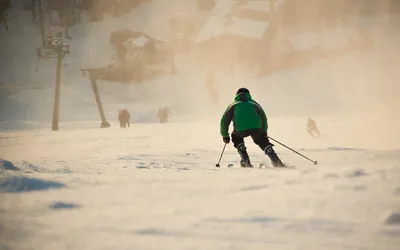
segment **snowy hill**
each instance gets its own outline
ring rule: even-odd
[[[113,249],[133,248],[148,249],[264,249],[268,248],[281,249],[398,249],[400,230],[397,215],[399,208],[400,151],[380,151],[361,148],[349,148],[331,147],[331,139],[302,140],[303,153],[321,163],[315,166],[279,146],[275,147],[283,160],[296,165],[297,169],[228,169],[226,164],[239,161],[237,154],[230,145],[222,160],[221,169],[214,168],[221,149],[221,145],[215,123],[172,123],[165,125],[136,125],[128,130],[114,128],[103,130],[95,129],[83,131],[3,134],[0,141],[2,156],[13,161],[19,171],[9,171],[7,176],[0,178],[1,199],[1,207],[7,214],[4,227],[10,231],[15,226],[27,236],[20,242],[17,234],[12,238],[2,239],[6,246],[34,249],[100,248]],[[254,163],[267,162],[261,151],[248,141],[249,152]],[[300,148],[292,139],[285,142]],[[36,179],[14,179],[22,173],[23,177]],[[278,137],[283,137],[281,133],[274,133]]]
[[[37,61],[33,44],[40,44],[36,27],[28,25],[30,18],[22,15],[10,25],[10,33],[0,39],[10,49],[1,51],[0,102],[0,249],[227,249],[364,249],[397,250],[400,243],[400,148],[399,85],[397,80],[399,60],[399,39],[391,28],[382,28],[381,37],[372,50],[349,53],[339,58],[322,60],[317,63],[277,73],[265,78],[256,79],[243,74],[228,75],[216,72],[216,85],[220,95],[220,103],[212,103],[204,86],[205,76],[201,69],[196,69],[182,57],[178,63],[181,73],[140,85],[98,83],[107,118],[112,124],[111,128],[99,129],[100,122],[89,80],[80,74],[79,67],[100,66],[110,55],[107,32],[101,33],[100,28],[112,22],[99,24],[96,35],[88,35],[89,26],[80,26],[71,31],[71,55],[66,56],[62,87],[60,131],[50,132],[54,89],[55,61]],[[269,135],[320,163],[316,166],[276,143],[275,149],[284,162],[297,167],[293,169],[251,169],[227,168],[228,163],[238,164],[239,157],[232,144],[228,145],[219,168],[215,168],[223,146],[219,131],[219,118],[239,87],[248,87],[254,98],[264,106],[269,119]],[[127,130],[117,127],[117,110],[124,107],[131,111],[134,123]],[[245,145],[254,164],[270,161],[248,138]],[[307,116],[315,118],[322,133],[321,137],[312,138],[306,133]],[[160,106],[170,106],[172,113],[168,124],[157,124],[156,113]],[[31,44],[26,44],[25,36],[33,39]],[[149,4],[143,8],[156,8]]]

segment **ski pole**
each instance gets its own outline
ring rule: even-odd
[[[218,162],[216,165],[216,167],[220,167],[220,162],[222,158],[224,152],[227,144],[225,143],[222,151]]]
[[[317,166],[318,162],[311,159],[307,157],[293,149],[274,139],[268,136],[268,138],[281,145],[294,152],[308,160],[314,163],[315,166],[316,164]]]

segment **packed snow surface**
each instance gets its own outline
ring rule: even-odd
[[[393,214],[400,212],[400,150],[376,150],[361,148],[332,147],[329,138],[320,138],[309,144],[304,137],[303,148],[293,140],[284,141],[320,163],[316,166],[277,145],[276,150],[284,161],[292,165],[296,165],[296,169],[253,169],[227,168],[228,163],[238,163],[238,156],[230,144],[222,159],[220,169],[215,166],[222,148],[215,123],[173,123],[168,124],[136,124],[130,129],[109,128],[104,130],[96,129],[62,132],[27,132],[3,133],[0,141],[2,157],[12,160],[19,170],[9,171],[0,181],[2,208],[8,218],[14,219],[5,226],[14,226],[25,234],[3,239],[10,246],[17,246],[22,249],[277,249],[398,249],[400,242],[399,221],[392,223],[384,222]],[[259,149],[248,141],[249,152],[254,164],[268,161]],[[25,179],[11,179],[22,174],[27,178],[39,178],[44,183]]]

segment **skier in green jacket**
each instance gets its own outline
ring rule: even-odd
[[[240,88],[237,92],[233,103],[227,108],[222,117],[220,124],[220,132],[225,143],[230,143],[229,130],[229,126],[232,121],[233,123],[233,131],[231,135],[234,146],[238,151],[238,152],[241,157],[241,162],[240,160],[241,167],[252,167],[245,145],[244,140],[245,137],[251,136],[255,144],[257,144],[269,157],[274,167],[285,167],[285,166],[272,148],[273,144],[270,143],[267,134],[268,124],[266,115],[263,109],[257,102],[253,100],[248,89],[244,88]]]

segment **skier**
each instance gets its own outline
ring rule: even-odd
[[[227,108],[222,117],[220,124],[220,132],[223,138],[223,140],[227,145],[230,141],[229,132],[229,126],[232,120],[233,124],[233,131],[231,135],[234,146],[237,149],[241,159],[240,163],[241,167],[253,167],[251,163],[245,146],[244,139],[246,137],[251,136],[255,144],[257,144],[265,153],[270,159],[274,167],[285,167],[285,166],[272,148],[273,144],[269,142],[267,132],[268,126],[266,114],[262,108],[257,102],[253,100],[248,89],[244,88],[240,88],[236,93],[236,96],[233,103]]]
[[[218,97],[218,92],[215,87],[215,80],[214,72],[210,72],[207,76],[205,87],[208,91],[212,102],[214,103],[218,103],[219,95]]]
[[[157,116],[159,119],[160,123],[168,123],[168,118],[170,114],[171,113],[169,108],[167,107],[163,107],[165,108],[159,108],[157,115]]]
[[[120,128],[126,128],[126,126],[130,127],[130,114],[128,110],[127,109],[123,109],[118,112],[118,119],[120,123]]]
[[[307,129],[308,133],[312,136],[314,137],[315,136],[320,136],[320,133],[316,123],[315,120],[309,117],[308,116]],[[317,135],[314,135],[314,131],[315,133]]]

